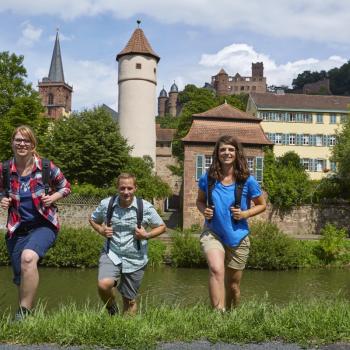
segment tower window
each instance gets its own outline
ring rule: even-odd
[[[53,105],[54,99],[54,97],[52,93],[51,92],[48,96],[48,105]]]
[[[136,63],[136,69],[141,69],[141,63]]]
[[[154,74],[156,74],[156,68],[154,68]]]

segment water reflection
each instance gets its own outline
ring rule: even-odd
[[[296,297],[304,299],[320,296],[333,297],[338,294],[350,299],[350,269],[316,269],[314,270],[268,271],[256,271],[248,270],[244,272],[241,289],[242,293],[242,300],[248,300],[253,298],[260,299],[268,295],[268,300],[274,303],[283,304]],[[190,305],[200,301],[208,302],[207,289],[207,281],[208,273],[206,269],[178,269],[166,267],[154,269],[149,268],[146,272],[140,293],[142,304],[160,305],[164,303],[169,304]],[[96,289],[97,269],[88,269],[40,268],[41,281],[38,293],[38,297],[44,300],[49,310],[70,300],[83,305],[88,299],[93,303],[99,302]],[[17,300],[17,290],[11,281],[12,275],[10,267],[0,267],[0,280],[1,284],[0,295],[0,311],[9,308],[15,309]]]

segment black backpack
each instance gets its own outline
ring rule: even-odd
[[[143,217],[143,203],[142,198],[136,197],[137,203],[137,228],[141,228]],[[113,213],[113,205],[115,200],[118,195],[117,194],[112,196],[109,202],[106,217],[106,224],[109,228],[111,225],[111,220]],[[110,237],[107,241],[107,253],[109,252],[110,244]],[[140,240],[137,240],[137,249],[140,250],[141,248]]]
[[[212,197],[212,192],[214,188],[216,180],[216,179],[208,175],[208,183],[206,203],[207,207],[212,208],[214,208]],[[235,198],[234,207],[236,208],[240,208],[241,206],[241,201],[243,189],[245,182],[246,181],[242,182],[236,182],[235,189]],[[235,223],[239,222],[237,221],[239,220],[234,220]]]
[[[42,162],[42,181],[44,185],[45,195],[49,195],[49,191],[50,169],[50,160],[43,157]],[[10,160],[7,160],[2,163],[3,166],[2,169],[3,187],[5,192],[6,197],[8,197],[11,189],[10,186]]]

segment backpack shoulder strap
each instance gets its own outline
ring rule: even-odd
[[[237,182],[235,186],[235,202],[234,207],[236,208],[240,208],[241,206],[241,201],[243,189],[245,182]]]
[[[43,158],[42,161],[42,179],[44,186],[45,191],[45,195],[47,195],[49,194],[49,190],[50,172],[50,160],[45,158]]]
[[[141,228],[143,217],[143,202],[142,198],[137,197],[137,227],[140,228]]]
[[[208,184],[207,193],[206,204],[208,208],[213,207],[213,203],[212,196],[213,189],[215,185],[216,180],[208,174],[208,178],[207,183]]]
[[[2,172],[3,186],[5,194],[8,198],[10,190],[10,160],[7,160],[2,163]]]
[[[118,195],[113,195],[110,200],[108,205],[106,219],[106,224],[107,226],[111,226],[111,222],[113,211],[113,205],[115,200],[117,196]]]

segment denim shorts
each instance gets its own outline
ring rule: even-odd
[[[28,249],[34,251],[40,257],[38,258],[43,258],[48,250],[54,243],[57,236],[55,228],[50,224],[45,223],[41,225],[27,230],[21,230],[21,226],[18,230],[17,229],[11,238],[7,237],[6,239],[7,249],[9,254],[12,267],[14,275],[13,281],[16,285],[20,285],[21,267],[21,257],[23,250]]]
[[[136,297],[141,284],[142,279],[146,268],[146,265],[136,271],[129,273],[123,273],[121,264],[115,265],[103,250],[100,257],[99,262],[98,281],[106,278],[115,280],[117,287],[119,291],[123,297],[130,300],[134,300]]]

